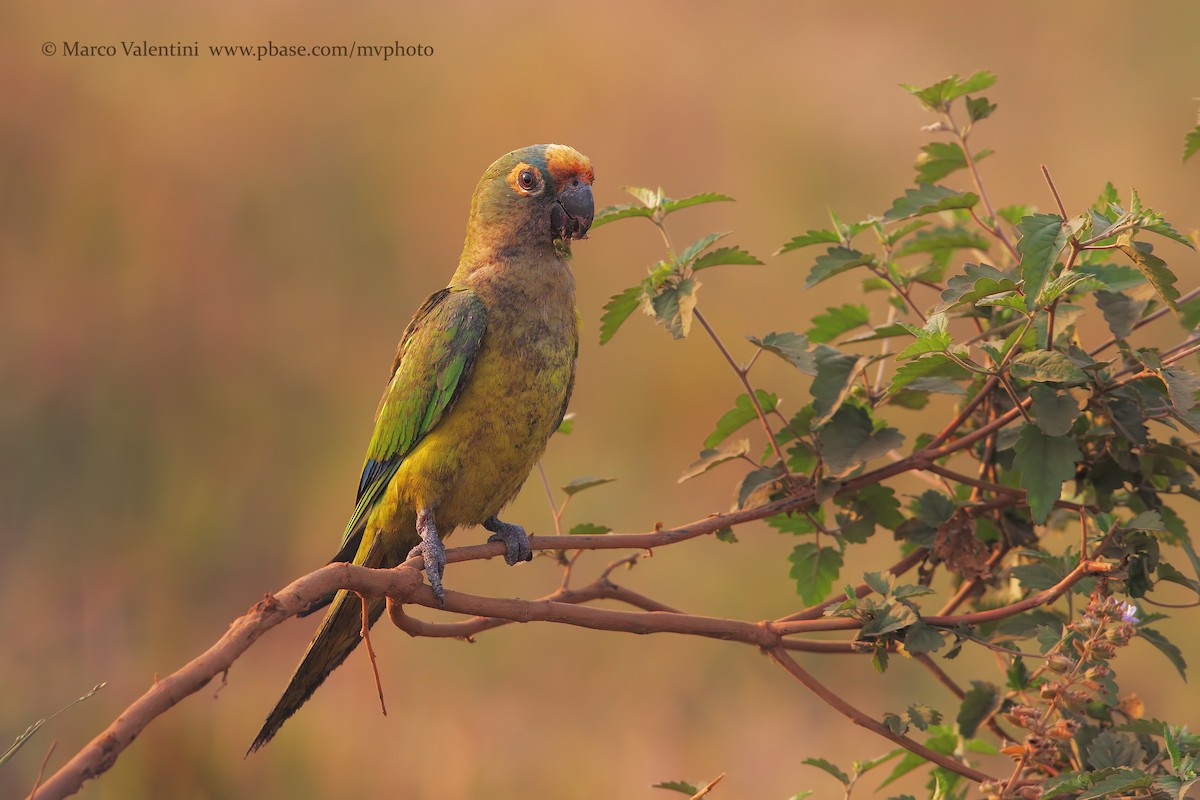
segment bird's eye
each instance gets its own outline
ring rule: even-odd
[[[532,170],[522,170],[518,177],[518,181],[521,188],[527,191],[533,189],[536,184],[536,177]]]

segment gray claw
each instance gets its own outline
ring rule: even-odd
[[[445,607],[445,597],[442,579],[445,566],[445,550],[435,525],[432,510],[427,508],[418,512],[416,528],[421,537],[421,543],[411,549],[408,558],[418,555],[423,557],[426,575],[440,607]]]
[[[508,565],[512,566],[521,561],[531,561],[533,556],[529,536],[521,526],[501,521],[494,516],[483,523],[486,529],[494,533],[488,538],[487,542],[502,542],[505,546],[505,560]]]

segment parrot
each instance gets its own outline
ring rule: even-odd
[[[543,143],[511,151],[487,168],[473,192],[462,255],[448,286],[432,294],[415,313],[402,335],[387,386],[380,402],[357,490],[356,503],[332,561],[389,569],[418,554],[423,557],[427,579],[439,604],[444,605],[442,538],[458,527],[481,525],[492,534],[487,541],[504,543],[507,565],[533,559],[528,535],[522,526],[500,520],[497,515],[516,496],[564,418],[574,384],[580,330],[570,252],[570,241],[585,238],[594,217],[591,160],[570,146]],[[330,608],[283,694],[246,753],[263,747],[362,641],[362,600],[344,589],[314,603],[304,613]],[[385,610],[385,598],[367,600],[368,625],[373,625]]]

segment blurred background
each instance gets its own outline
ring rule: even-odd
[[[621,185],[663,186],[672,197],[719,190],[739,200],[673,216],[676,242],[721,229],[768,264],[707,271],[699,303],[740,359],[752,352],[743,335],[805,328],[811,315],[860,291],[853,275],[802,293],[811,256],[769,256],[792,235],[825,224],[827,204],[849,220],[884,211],[908,184],[929,116],[897,86],[990,69],[1000,80],[986,95],[1000,106],[973,141],[998,152],[981,165],[994,202],[1053,204],[1037,168],[1048,164],[1072,213],[1088,205],[1107,181],[1130,186],[1183,230],[1200,226],[1200,164],[1179,165],[1200,92],[1199,6],[1186,3],[806,3],[717,4],[675,1],[650,4],[442,3],[219,3],[196,11],[150,4],[6,4],[0,19],[0,745],[102,680],[108,688],[49,723],[0,775],[0,797],[28,791],[51,742],[53,771],[148,686],[209,646],[252,603],[329,558],[349,513],[377,400],[409,314],[454,271],[475,180],[504,151],[535,142],[568,142],[594,160],[598,205],[626,201]],[[799,762],[810,755],[848,764],[890,749],[835,714],[752,648],[682,638],[617,635],[543,625],[509,626],[468,643],[410,638],[382,625],[375,636],[391,717],[380,716],[367,660],[356,653],[263,753],[241,758],[314,630],[315,619],[285,623],[238,661],[223,688],[212,685],[156,721],[84,798],[337,797],[666,797],[652,782],[729,775],[714,797],[780,799],[806,787],[833,797],[831,779]],[[574,249],[584,336],[575,396],[576,432],[553,441],[543,463],[554,486],[585,474],[619,478],[576,498],[566,517],[634,533],[726,510],[736,467],[678,486],[676,478],[740,388],[708,341],[675,342],[639,314],[603,349],[596,344],[602,305],[660,257],[656,231],[637,219],[601,229]],[[735,547],[708,538],[664,549],[617,579],[677,607],[756,621],[799,606],[786,570],[792,539],[750,524]],[[953,715],[954,699],[902,658],[881,678],[859,657],[805,657],[804,664],[875,717],[919,698]],[[1200,701],[1159,654],[1137,641],[1117,663],[1124,689],[1139,693],[1151,715],[1197,724]],[[537,597],[558,585],[559,568],[545,558],[510,570],[497,560],[450,567],[448,583],[462,590]],[[394,43],[432,46],[425,58],[215,58],[207,45]],[[546,494],[535,478],[507,515],[536,533],[553,531]],[[766,358],[755,373],[793,409],[807,401],[807,382]],[[199,44],[197,58],[124,58],[120,41]],[[894,561],[894,545],[884,537],[844,569],[846,580]],[[64,42],[116,44],[116,58],[63,57]],[[1162,248],[1184,285],[1196,282],[1195,254]],[[963,682],[993,659],[970,652],[949,667]],[[1182,622],[1161,625],[1196,663],[1200,649]],[[897,409],[888,421],[915,432],[923,417]],[[578,574],[587,581],[610,557],[584,556]],[[1168,322],[1146,342],[1179,337]],[[479,531],[461,531],[452,543],[481,542]]]

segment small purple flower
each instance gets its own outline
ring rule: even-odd
[[[1122,602],[1118,604],[1117,608],[1121,613],[1121,618],[1123,622],[1133,625],[1139,624],[1136,606],[1130,602]]]

